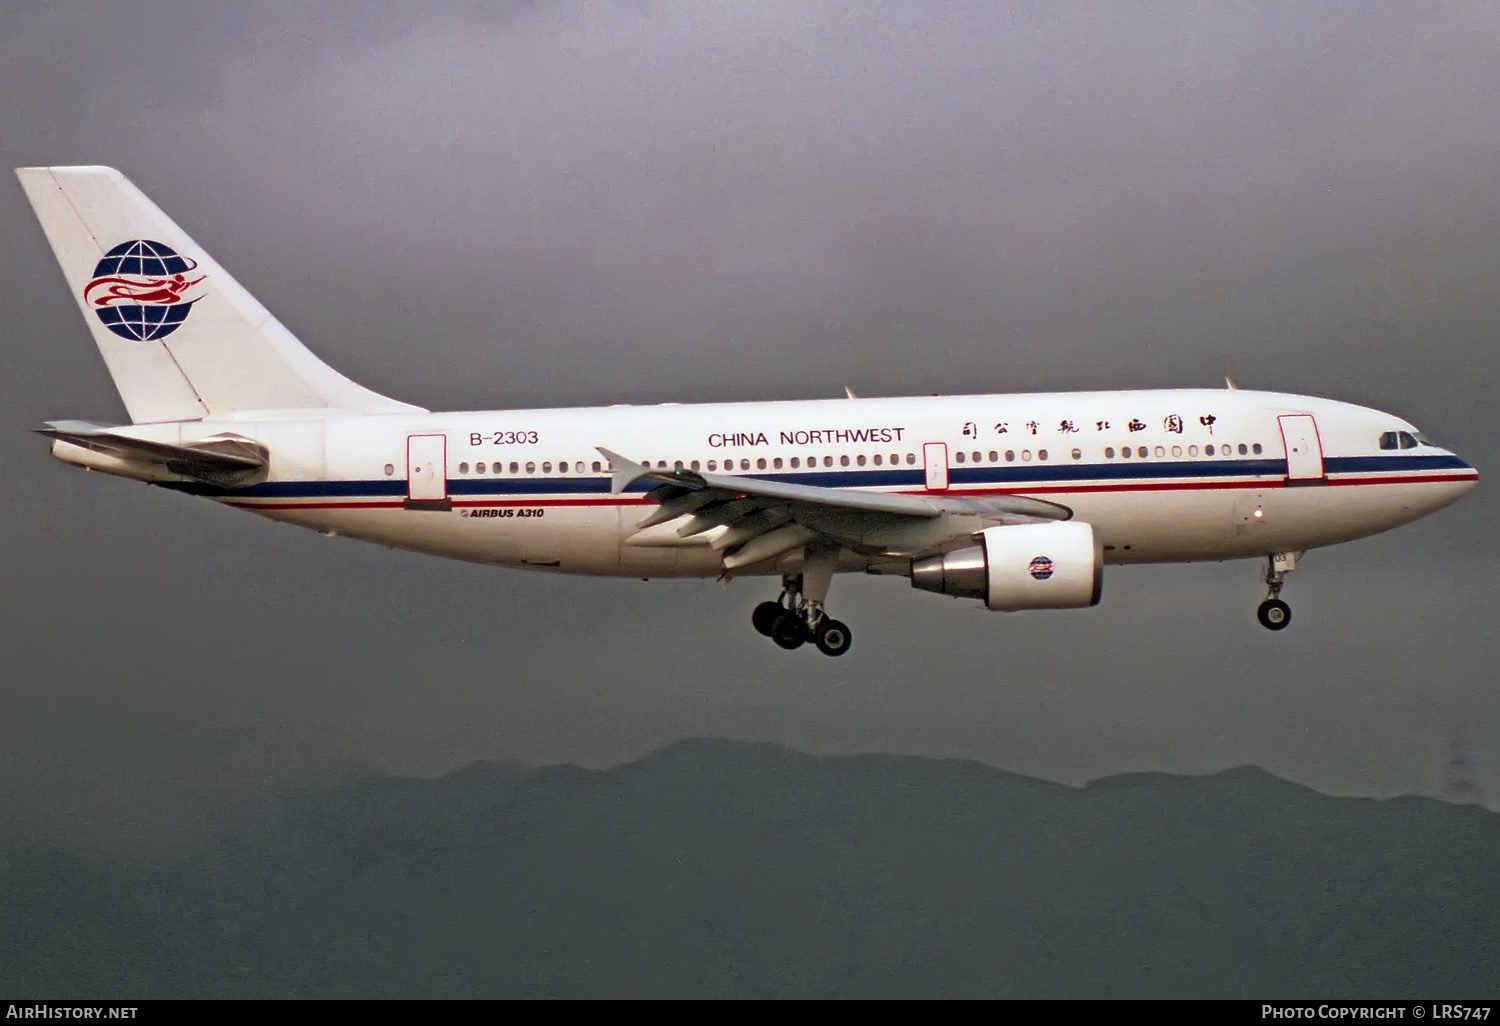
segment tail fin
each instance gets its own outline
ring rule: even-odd
[[[198,419],[247,411],[354,411],[372,413],[419,410],[356,385],[319,360],[120,172],[106,167],[38,167],[16,171],[134,423]]]

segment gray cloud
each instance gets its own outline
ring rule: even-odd
[[[869,394],[1205,385],[1221,380],[1353,400],[1407,415],[1485,468],[1498,465],[1493,336],[1500,317],[1500,98],[1493,61],[1500,19],[1485,7],[1181,4],[1153,12],[1113,5],[763,4],[738,10],[667,4],[323,5],[315,22],[297,4],[47,4],[0,13],[0,154],[6,164],[100,162],[119,165],[328,362],[374,388],[439,409],[738,399]],[[46,417],[123,415],[18,188],[0,208],[8,344],[0,348],[8,486],[0,500],[7,601],[0,776],[9,792],[98,807],[100,793],[138,800],[209,782],[303,779],[362,765],[431,769],[476,757],[608,763],[691,734],[783,741],[813,751],[883,750],[969,757],[1070,782],[1121,769],[1207,770],[1247,761],[1328,790],[1377,794],[1436,787],[1452,730],[1464,726],[1490,793],[1500,795],[1500,702],[1493,688],[1497,519],[1485,484],[1455,509],[1393,534],[1314,555],[1289,585],[1298,623],[1271,637],[1249,617],[1259,593],[1251,564],[1112,570],[1101,610],[999,617],[881,580],[841,580],[835,597],[857,630],[856,650],[843,662],[784,656],[748,632],[747,611],[770,585],[570,581],[470,567],[336,542],[53,464],[25,430]]]

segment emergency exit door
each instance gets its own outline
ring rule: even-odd
[[[451,510],[451,501],[448,495],[446,475],[446,436],[441,434],[409,435],[407,467],[408,491],[404,506],[409,509],[428,510]]]
[[[948,486],[948,448],[946,443],[926,443],[923,448],[924,454],[926,488],[930,490],[946,490]]]
[[[1287,465],[1287,478],[1289,483],[1315,483],[1325,481],[1321,444],[1314,417],[1310,415],[1287,415],[1278,418],[1285,446]]]

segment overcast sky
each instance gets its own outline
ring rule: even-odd
[[[904,580],[839,579],[829,605],[854,628],[855,648],[842,660],[780,651],[750,630],[749,611],[775,584],[574,580],[475,567],[334,539],[54,462],[29,428],[54,417],[124,420],[123,410],[17,183],[0,185],[5,340],[0,349],[0,564],[5,582],[0,630],[0,792],[30,814],[151,827],[186,791],[319,780],[366,768],[432,772],[477,758],[612,765],[679,738],[718,734],[829,753],[881,751],[964,757],[1072,784],[1126,769],[1200,773],[1247,762],[1335,794],[1437,793],[1455,730],[1464,733],[1479,783],[1500,799],[1500,559],[1493,475],[1500,472],[1500,64],[1500,15],[1491,4],[663,3],[427,3],[11,2],[0,6],[0,165],[104,163],[120,167],[328,363],[374,389],[436,409],[737,400],[915,393],[1218,385],[1223,381],[1350,400],[1406,416],[1490,476],[1458,506],[1387,535],[1312,554],[1287,584],[1296,623],[1278,635],[1256,625],[1257,564],[1110,569],[1100,609],[1006,615],[909,589]]]

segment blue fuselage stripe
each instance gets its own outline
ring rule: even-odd
[[[1267,477],[1285,478],[1285,460],[1263,458],[1156,462],[1139,460],[1104,463],[1038,463],[1023,465],[949,466],[949,484],[961,486],[1021,487],[1090,482],[1120,483]],[[405,497],[408,488],[404,477],[371,480],[267,482],[231,490],[192,482],[165,486],[196,495],[254,498],[349,498],[378,496]],[[448,494],[457,497],[536,495],[598,495],[610,493],[610,479],[606,475],[562,478],[449,477]],[[921,488],[926,481],[922,468],[884,468],[765,473],[752,472],[756,479],[816,486],[848,488]],[[1323,461],[1329,475],[1472,469],[1462,459],[1446,455],[1329,457]],[[628,490],[641,495],[658,485],[642,483]]]

